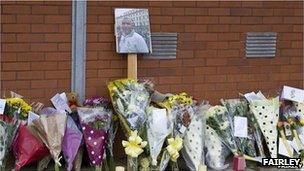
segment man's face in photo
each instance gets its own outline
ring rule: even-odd
[[[123,19],[122,22],[122,26],[121,26],[123,34],[126,35],[130,34],[130,33],[132,30],[134,25],[132,21],[129,19]]]

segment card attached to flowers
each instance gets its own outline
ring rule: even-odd
[[[30,111],[28,117],[28,125],[29,125],[35,120],[40,118],[40,116],[35,113]]]
[[[0,99],[0,115],[4,114],[5,107],[6,103],[6,100],[4,99]]]
[[[247,138],[248,136],[248,121],[246,117],[242,117],[236,116],[234,118],[234,136],[236,137],[240,137]]]
[[[283,99],[297,102],[302,103],[304,103],[304,90],[301,89],[288,86],[284,86],[283,89],[281,97]]]
[[[57,93],[56,95],[51,98],[51,101],[56,109],[59,111],[63,112],[67,111],[67,112],[71,113],[71,109],[69,107],[67,103],[60,95],[60,94]]]

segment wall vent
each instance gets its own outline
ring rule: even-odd
[[[276,51],[277,33],[273,32],[248,32],[246,38],[246,50],[245,48],[246,53],[246,57],[275,57]]]

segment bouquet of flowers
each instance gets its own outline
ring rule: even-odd
[[[37,161],[41,159],[49,154],[49,151],[47,147],[39,140],[34,136],[33,136],[31,132],[27,129],[26,124],[20,124],[16,138],[13,144],[13,149],[16,160],[15,166],[15,170],[18,171],[24,166],[33,162]]]
[[[102,107],[89,108],[83,107],[82,107],[77,108],[77,109],[84,137],[84,140],[86,145],[90,160],[91,164],[95,166],[95,170],[97,171],[101,170],[102,167],[101,167],[104,156],[105,149],[108,136],[108,132],[110,128],[112,117],[112,111],[106,108]]]
[[[113,107],[118,115],[120,119],[120,121],[122,121],[126,120],[129,128],[132,130],[137,130],[142,129],[144,124],[146,120],[146,109],[148,106],[150,102],[149,92],[148,92],[143,84],[137,82],[136,80],[132,79],[124,79],[120,80],[117,80],[109,83],[108,87],[110,94],[112,102]]]
[[[11,144],[12,144],[17,131],[19,125],[19,121],[18,121],[14,119],[4,119],[4,120],[0,120],[0,169],[1,171],[5,171],[6,170],[5,168],[6,160],[5,160],[11,148]],[[6,120],[12,120],[9,122],[3,121]],[[8,116],[4,116],[2,117],[6,117]]]
[[[121,79],[109,83],[108,86],[109,91],[113,107],[116,112],[120,122],[128,138],[128,141],[122,141],[122,144],[125,148],[125,152],[128,156],[128,170],[138,170],[138,164],[137,159],[140,154],[145,150],[142,149],[146,146],[147,142],[142,140],[141,135],[146,132],[144,131],[146,119],[146,110],[150,102],[150,94],[147,89],[145,84],[137,82],[137,80],[133,79]]]
[[[243,101],[239,99],[231,99],[227,100],[221,100],[222,104],[228,109],[228,115],[229,113],[231,120],[232,118],[232,123],[234,123],[234,118],[237,117],[244,117],[248,119],[250,116],[249,117],[248,105],[246,101]],[[253,157],[256,157],[257,155],[255,148],[255,143],[254,134],[253,136],[254,129],[252,124],[253,123],[248,120],[248,137],[235,137],[235,140],[239,149],[239,150],[242,154],[246,154]],[[235,131],[233,126],[232,125],[233,132]]]
[[[265,138],[270,154],[272,158],[276,158],[277,156],[277,127],[279,116],[279,112],[280,104],[279,99],[278,97],[271,99],[266,99],[264,96],[263,99],[259,100],[253,100],[250,104],[250,109],[251,111],[254,115]]]
[[[28,112],[32,110],[32,107],[28,104],[22,99],[20,98],[7,98],[6,101],[6,107],[5,112],[6,112],[8,116],[18,118],[16,119],[26,120],[28,115]]]
[[[226,108],[222,106],[214,106],[210,108],[209,109],[206,113],[206,119],[207,125],[213,129],[215,130],[215,131],[221,138],[223,142],[231,151],[234,155],[237,155],[238,153],[238,149],[235,141],[232,134],[233,134],[232,129],[229,123],[230,123],[228,113],[227,108]]]
[[[55,171],[59,171],[59,167],[61,166],[60,161],[60,157],[59,157],[62,147],[61,147],[66,128],[66,122],[67,118],[66,114],[55,114],[51,115],[40,115],[39,119],[34,120],[32,124],[28,125],[28,128],[31,132],[34,135],[44,143],[48,148],[54,161],[55,161]]]
[[[67,116],[67,124],[65,134],[63,139],[62,148],[63,155],[67,164],[67,170],[70,171],[71,171],[73,166],[73,162],[77,154],[77,153],[82,141],[82,133],[78,128],[73,119],[69,116]]]

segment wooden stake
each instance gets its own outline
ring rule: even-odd
[[[128,75],[127,74],[128,78],[132,78],[137,79],[137,54],[128,54],[128,67],[127,69]]]

